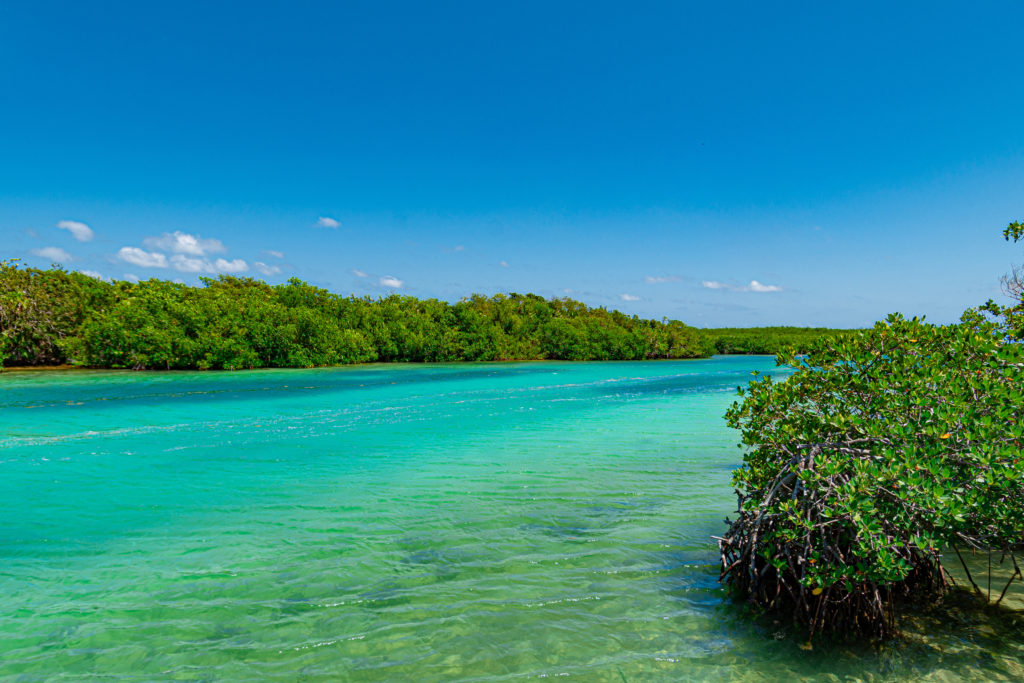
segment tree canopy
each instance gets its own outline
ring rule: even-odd
[[[46,270],[19,267],[17,261],[0,263],[0,361],[12,365],[45,365],[71,362],[92,367],[151,369],[234,369],[268,367],[306,367],[377,361],[436,362],[547,359],[572,360],[628,360],[705,357],[714,350],[707,338],[694,328],[677,321],[644,319],[566,299],[548,299],[532,294],[473,295],[456,303],[393,294],[378,299],[339,295],[296,279],[274,286],[253,279],[224,276],[203,279],[201,288],[156,279],[135,283],[102,281],[57,267]]]

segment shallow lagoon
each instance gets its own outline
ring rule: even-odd
[[[0,677],[26,681],[94,675],[106,680],[497,680],[565,676],[586,680],[903,680],[1018,679],[1024,676],[1024,628],[1006,615],[960,610],[914,620],[919,632],[902,645],[881,649],[820,646],[808,653],[774,625],[743,619],[718,588],[714,541],[734,503],[728,480],[741,455],[721,416],[752,371],[775,372],[769,357],[730,357],[681,362],[404,365],[217,373],[52,372],[0,374],[0,653]]]

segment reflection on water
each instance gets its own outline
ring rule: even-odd
[[[1024,580],[1017,578],[1011,581],[1014,574],[1014,559],[1009,555],[1002,555],[998,552],[973,551],[966,549],[961,551],[959,557],[951,549],[943,555],[942,561],[957,584],[965,589],[973,589],[964,566],[970,572],[970,576],[983,594],[985,599],[1014,611],[1024,611]],[[1016,553],[1016,564],[1023,570],[1024,554]]]
[[[778,623],[745,617],[718,587],[714,535],[734,506],[729,480],[740,455],[720,416],[753,371],[775,372],[771,358],[720,358],[707,361],[632,363],[534,363],[443,366],[376,366],[323,370],[225,373],[56,373],[0,376],[0,488],[5,504],[0,533],[0,678],[139,680],[504,680],[566,676],[589,681],[676,680],[1016,680],[1024,677],[1021,621],[1006,610],[975,609],[969,596],[907,618],[905,638],[881,647],[818,644],[809,652]]]

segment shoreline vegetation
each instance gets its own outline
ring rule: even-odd
[[[784,353],[777,362],[795,370],[781,382],[765,376],[752,381],[726,415],[728,424],[740,432],[745,450],[743,465],[733,473],[739,514],[719,540],[722,580],[738,598],[791,623],[811,639],[818,633],[883,639],[897,634],[900,606],[919,607],[934,603],[957,584],[946,564],[959,563],[974,594],[999,605],[1014,581],[1024,580],[1017,554],[1024,549],[1024,302],[1024,285],[1018,268],[1002,282],[1014,305],[1006,308],[991,302],[965,312],[957,325],[934,325],[893,314],[869,330],[816,341],[805,356]],[[988,591],[981,588],[984,577],[972,577],[962,556],[965,551],[989,555]],[[991,565],[1010,567],[1005,585],[992,586]],[[1024,225],[1012,222],[1002,234],[1006,240],[1024,240]]]
[[[204,370],[339,366],[358,363],[561,360],[637,360],[705,358],[716,353],[776,354],[789,346],[800,353],[819,337],[837,335],[844,331],[812,328],[697,329],[676,320],[647,320],[565,298],[548,299],[532,294],[473,295],[456,303],[393,294],[376,299],[336,294],[294,278],[280,285],[229,276],[203,279],[199,287],[155,279],[139,282],[105,281],[55,266],[49,269],[22,268],[16,260],[0,262],[0,367],[75,367],[145,370],[199,369]]]

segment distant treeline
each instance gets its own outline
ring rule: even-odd
[[[455,304],[394,294],[379,299],[338,295],[293,278],[280,286],[238,277],[203,278],[201,288],[156,279],[135,283],[123,281],[108,282],[57,267],[45,270],[21,267],[16,261],[0,262],[0,366],[58,365],[71,363],[91,367],[149,369],[232,369],[270,367],[306,367],[368,362],[425,362],[556,359],[561,360],[623,360],[701,358],[717,353],[775,353],[788,345],[801,351],[819,337],[839,331],[820,328],[697,329],[673,320],[648,320],[562,298],[549,300],[533,294],[474,295]]]
[[[852,330],[812,327],[756,327],[752,328],[717,328],[700,330],[712,343],[715,353],[722,354],[765,354],[776,355],[790,349],[794,350],[798,353],[806,353],[816,341],[825,337],[834,336],[856,331]]]
[[[714,351],[703,334],[681,322],[647,320],[565,299],[547,299],[531,294],[473,296],[455,304],[394,294],[379,299],[338,295],[295,279],[275,287],[252,279],[223,276],[217,279],[204,278],[202,288],[160,280],[107,282],[58,268],[43,270],[20,267],[15,261],[0,263],[0,362],[9,366],[75,364],[94,367],[152,369],[231,369],[269,367],[306,367],[377,361],[471,361],[539,359],[604,360],[705,357]]]

